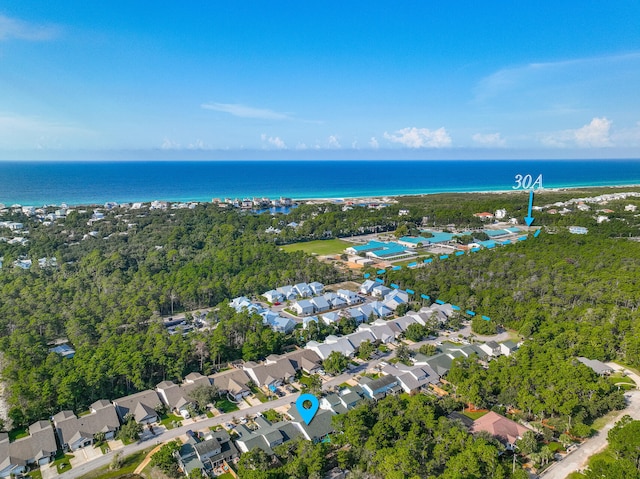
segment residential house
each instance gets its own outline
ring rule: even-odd
[[[288,421],[283,421],[273,424],[263,417],[259,416],[253,421],[257,429],[253,430],[244,425],[237,426],[235,430],[239,437],[235,439],[238,449],[242,452],[247,452],[257,447],[259,447],[269,455],[273,455],[273,447],[274,447],[295,438],[302,436],[302,432],[296,423]]]
[[[322,294],[324,290],[324,285],[321,283],[317,282],[313,282],[308,285],[311,290],[313,295],[320,295]]]
[[[93,445],[96,435],[100,433],[104,434],[104,438],[108,440],[114,439],[116,432],[120,426],[120,422],[114,405],[110,402],[106,400],[98,400],[90,406],[90,414],[77,417],[73,412],[68,410],[62,411],[53,416],[53,420],[55,427],[55,431],[58,437],[60,444],[65,451],[75,451],[79,449]]]
[[[319,297],[315,297],[310,300],[313,305],[314,305],[315,311],[315,312],[320,313],[328,311],[331,307],[327,300],[322,296],[317,296]]]
[[[341,316],[346,318],[355,320],[356,324],[364,322],[368,319],[368,315],[366,314],[367,308],[362,309],[364,308],[350,308],[341,312]],[[368,309],[370,314],[373,311],[369,308]],[[367,306],[366,304],[362,306]]]
[[[613,369],[604,363],[598,360],[589,359],[584,357],[577,357],[577,360],[590,368],[599,375],[602,376],[611,374],[613,371]]]
[[[380,318],[384,318],[389,316],[393,314],[393,308],[385,303],[379,301],[375,301],[364,305],[362,309],[363,309],[365,305],[369,307],[373,313],[374,316]]]
[[[211,382],[209,378],[198,373],[189,373],[182,385],[177,385],[171,381],[163,381],[156,386],[157,391],[164,404],[171,410],[186,418],[190,418],[190,410],[195,404],[190,394],[195,389],[202,386],[211,386]]]
[[[251,391],[247,384],[252,380],[243,369],[231,369],[226,371],[220,372],[209,376],[211,383],[218,388],[218,391],[222,394],[226,394],[227,398],[235,402],[239,402],[245,397],[251,394]]]
[[[271,290],[266,292],[262,295],[268,302],[273,304],[277,303],[281,303],[285,301],[285,296],[280,292],[276,290]]]
[[[513,341],[509,340],[500,344],[500,349],[502,354],[506,356],[510,356],[513,353],[518,349],[518,345]]]
[[[340,319],[340,314],[337,312],[329,312],[322,315],[321,318],[324,322],[328,325],[332,324],[336,322]]]
[[[378,283],[372,280],[368,279],[360,286],[359,291],[359,293],[365,295],[371,294],[371,293],[373,289]]]
[[[298,297],[298,293],[297,292],[294,288],[293,286],[287,285],[288,286],[283,286],[275,289],[277,291],[283,295],[285,301],[289,300],[294,300]]]
[[[194,446],[197,456],[204,465],[206,472],[222,466],[226,463],[234,463],[238,460],[240,453],[231,439],[227,431],[223,430],[218,430],[210,433],[206,436],[205,440],[198,443]]]
[[[386,364],[381,368],[382,374],[391,375],[397,378],[399,384],[406,393],[414,393],[424,389],[430,384],[437,384],[441,378],[429,365],[417,366],[407,366],[401,363],[394,364]]]
[[[25,473],[29,465],[34,465],[41,466],[50,463],[54,458],[57,450],[57,446],[54,431],[50,422],[46,421],[39,421],[29,426],[29,435],[11,442],[7,433],[0,433],[0,477],[8,477]]]
[[[340,289],[335,293],[344,300],[345,300],[348,305],[354,305],[363,302],[363,299],[359,295],[352,291],[344,289]]]
[[[155,409],[163,405],[163,404],[157,392],[153,390],[146,390],[141,392],[120,398],[113,401],[120,419],[124,424],[126,415],[131,414],[137,423],[147,424],[156,422],[160,419]]]
[[[484,431],[489,433],[503,443],[508,449],[512,449],[518,439],[521,439],[524,433],[530,430],[530,429],[495,412],[491,411],[473,422],[470,432],[475,433],[480,431]]]
[[[347,303],[343,298],[339,296],[335,293],[325,293],[323,296],[327,302],[328,302],[332,309],[335,309],[344,307],[348,304]]]
[[[298,296],[304,298],[309,297],[313,295],[313,291],[312,290],[307,283],[299,283],[293,286],[294,290],[297,292]]]
[[[353,333],[346,335],[346,337],[356,350],[358,349],[363,342],[368,341],[374,343],[376,339],[370,331],[366,330],[360,330]]]
[[[355,349],[347,337],[338,337],[333,335],[329,335],[322,344],[315,341],[309,341],[305,347],[305,349],[309,349],[313,351],[324,361],[331,353],[335,351],[349,357],[353,355]]]
[[[385,344],[394,341],[396,337],[396,335],[392,328],[383,320],[377,320],[373,323],[367,324],[363,324],[359,325],[358,330],[361,331],[369,331],[377,341]]]
[[[332,424],[332,418],[335,413],[331,410],[319,409],[308,425],[302,418],[296,406],[292,405],[287,411],[286,413],[291,419],[293,424],[297,426],[304,438],[314,443],[321,441],[334,431]]]
[[[476,345],[489,356],[494,357],[501,356],[502,352],[500,345],[494,341],[488,341],[488,342]]]
[[[386,375],[374,380],[365,376],[359,380],[359,384],[362,388],[364,395],[370,399],[380,399],[391,393],[399,392],[401,389],[398,379],[392,375]]]
[[[370,294],[377,298],[383,298],[388,294],[392,292],[392,289],[386,286],[381,284],[377,284],[377,285],[373,287]]]
[[[300,300],[293,304],[292,308],[298,316],[304,316],[314,314],[316,310],[314,303],[310,300]]]
[[[318,322],[319,321],[317,316],[306,316],[308,317],[304,317],[302,321],[303,329],[308,329],[310,323],[313,322],[317,324]]]
[[[316,373],[321,367],[321,359],[314,351],[306,349],[298,349],[279,356],[277,355],[271,355],[266,359],[266,363],[268,364],[277,362],[281,360],[289,360],[296,371],[302,370],[310,374]]]
[[[273,362],[262,364],[257,364],[254,362],[248,362],[244,363],[243,368],[248,375],[258,386],[263,387],[275,388],[285,383],[291,382],[294,378],[296,374],[296,370],[291,361],[287,358],[282,358]]]
[[[295,329],[296,323],[290,318],[269,310],[266,310],[259,314],[263,317],[263,323],[268,324],[274,331],[283,333],[288,334]]]

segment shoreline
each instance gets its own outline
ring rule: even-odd
[[[371,202],[385,202],[395,201],[399,198],[418,197],[427,197],[436,195],[459,194],[469,195],[514,194],[530,191],[522,189],[478,190],[455,190],[426,192],[379,194],[322,196],[314,197],[291,197],[292,201],[297,204],[309,203],[314,204],[344,202],[362,203]],[[17,202],[3,201],[0,197],[0,204],[4,204],[5,208],[10,208],[15,205],[39,208],[44,207],[58,207],[65,203],[69,208],[88,207],[103,207],[105,203],[113,202],[118,204],[147,203],[158,201],[175,204],[180,203],[214,203],[213,199],[223,199],[219,197],[208,199],[185,198],[173,199],[162,199],[158,198],[144,200],[132,199],[123,201],[107,200],[100,202],[94,201],[74,203],[68,202],[55,203],[51,202]],[[556,193],[580,190],[592,190],[615,189],[640,188],[640,183],[632,183],[619,185],[563,186],[544,187],[535,191],[535,193]],[[250,198],[263,196],[244,195],[234,198]],[[273,197],[267,196],[263,197],[273,200],[286,196],[282,195]]]

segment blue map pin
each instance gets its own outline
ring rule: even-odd
[[[300,395],[296,401],[296,407],[304,422],[308,425],[313,419],[317,412],[319,408],[319,401],[313,394],[305,393]],[[305,408],[304,404],[308,400],[311,404],[310,408]]]

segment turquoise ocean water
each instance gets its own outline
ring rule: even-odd
[[[46,204],[101,204],[107,201],[124,202],[160,200],[177,201],[209,201],[213,198],[260,197],[333,198],[454,192],[510,190],[517,174],[543,175],[543,187],[550,188],[593,186],[614,186],[640,184],[640,159],[634,160],[576,160],[512,161],[506,160],[384,161],[214,161],[100,162],[0,162],[0,203],[40,206]]]

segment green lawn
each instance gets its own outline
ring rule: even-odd
[[[146,449],[125,457],[123,467],[118,470],[110,471],[108,465],[93,471],[85,475],[80,477],[80,479],[110,479],[133,473],[137,466],[143,461],[146,456],[155,446]]]
[[[26,437],[29,435],[26,427],[22,428],[17,428],[10,431],[9,431],[8,435],[11,442],[21,438]]]
[[[29,472],[28,477],[30,477],[32,479],[42,479],[42,474],[40,469],[36,469],[34,470]]]
[[[283,420],[283,418],[281,414],[276,411],[272,409],[268,409],[270,410],[267,410],[262,413],[265,418],[269,421],[273,423],[275,423]]]
[[[268,402],[268,398],[266,396],[259,388],[255,387],[251,387],[250,389],[253,394],[259,401],[263,403]]]
[[[225,473],[216,477],[218,478],[216,479],[235,479],[235,475],[234,477],[231,473]]]
[[[226,399],[224,399],[216,401],[216,408],[225,413],[236,411],[240,408],[234,403]]]
[[[56,467],[58,474],[60,474],[71,469],[71,466],[69,460],[75,457],[75,456],[68,454],[66,454],[62,456],[57,458],[53,463]]]
[[[334,239],[328,240],[320,240],[296,243],[282,246],[282,249],[287,252],[300,251],[310,254],[325,255],[338,254],[342,254],[345,249],[353,245],[353,244],[342,240]]]
[[[489,411],[484,411],[474,412],[464,411],[462,414],[468,417],[473,420],[475,420],[485,415]]]
[[[164,426],[169,430],[174,428],[173,422],[174,423],[180,423],[183,419],[182,417],[174,414],[169,414],[162,416],[162,420],[161,418],[160,424]]]
[[[595,419],[591,425],[592,429],[594,429],[598,431],[602,429],[609,421],[619,413],[619,411],[611,411],[605,415]]]

